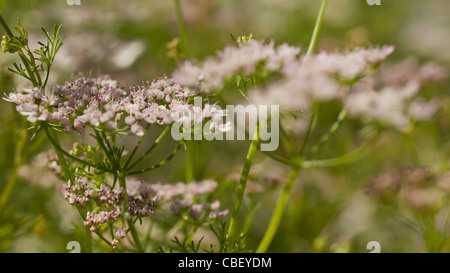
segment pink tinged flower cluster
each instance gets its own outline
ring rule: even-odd
[[[112,209],[114,210],[106,211],[101,211],[97,213],[93,212],[88,212],[87,215],[85,222],[84,220],[84,225],[91,228],[90,229],[93,233],[97,230],[100,225],[110,221],[113,222],[117,220],[122,214],[121,214],[120,210],[116,209]]]
[[[228,214],[229,210],[228,209],[220,211],[220,201],[216,200],[211,203],[192,204],[192,200],[174,199],[171,205],[170,210],[172,214],[178,214],[184,209],[188,210],[190,216],[194,219],[200,219],[206,213],[210,219],[219,219],[224,217]]]
[[[209,209],[211,210],[209,216],[210,218],[215,219],[219,219],[224,217],[228,214],[229,210],[228,209],[221,211],[219,211],[221,205],[219,200],[215,200],[210,204]]]
[[[158,184],[152,185],[152,188],[161,199],[162,200],[171,202],[170,211],[173,214],[178,214],[185,208],[193,219],[198,219],[204,215],[203,212],[210,213],[208,215],[211,219],[222,218],[228,214],[228,210],[220,211],[220,202],[216,200],[209,204],[210,203],[195,204],[194,199],[195,197],[213,192],[217,187],[217,182],[211,179],[198,182],[192,182],[188,184],[183,183],[169,184]]]
[[[448,71],[446,68],[442,67],[437,64],[432,62],[428,62],[420,66],[418,64],[414,59],[410,58],[396,64],[390,65],[385,65],[381,67],[380,72],[380,80],[387,85],[398,86],[402,86],[406,84],[411,81],[416,81],[422,85],[436,83],[440,82],[444,80],[448,77]]]
[[[88,209],[96,203],[96,208],[88,212],[83,225],[91,227],[91,231],[95,232],[99,226],[107,222],[111,223],[117,220],[117,218],[127,213],[133,217],[138,217],[153,216],[154,212],[153,207],[159,199],[149,187],[146,187],[141,183],[138,191],[134,193],[127,192],[122,188],[113,188],[103,183],[97,188],[93,186],[96,182],[87,180],[89,178],[77,176],[74,183],[70,182],[64,186],[65,191],[64,196],[69,202],[82,208],[89,203]]]
[[[11,93],[4,99],[17,104],[16,110],[23,115],[32,123],[43,121],[49,122],[54,121],[63,126],[68,133],[73,129],[83,135],[86,126],[97,127],[111,131],[128,127],[132,134],[141,136],[145,133],[141,123],[154,124],[170,124],[185,116],[192,116],[196,113],[200,113],[200,119],[211,114],[205,113],[198,107],[188,104],[188,98],[194,94],[173,80],[166,77],[159,78],[151,82],[146,82],[139,86],[131,86],[128,92],[118,86],[117,82],[106,77],[101,78],[82,78],[55,89],[52,94],[46,95],[44,91],[39,89],[25,90],[19,93]]]
[[[115,189],[117,188],[112,189],[104,184],[101,184],[99,189],[97,190],[97,194],[95,195],[95,199],[97,203],[98,206],[106,205],[111,207],[120,206],[124,200],[124,196],[125,190],[122,188]]]
[[[372,68],[377,66],[382,62],[390,55],[394,52],[394,47],[390,45],[385,45],[385,46],[368,49],[364,48],[355,48],[350,51],[341,53],[336,52],[332,53],[322,52],[304,59],[309,60],[304,64],[308,66],[312,65],[316,69],[326,73],[337,77],[342,80],[352,80],[362,76],[363,75]]]
[[[412,120],[419,121],[425,121],[431,119],[438,110],[440,106],[436,100],[427,101],[418,96],[420,86],[418,82],[414,81],[400,87],[390,86],[385,87],[380,90],[376,90],[367,87],[359,90],[355,90],[349,96],[346,103],[349,115],[356,117],[361,117],[369,121],[373,121],[380,122],[401,130],[407,128],[410,124]]]
[[[188,183],[188,184],[181,182],[173,184],[162,184],[158,183],[152,185],[152,188],[160,198],[161,200],[165,201],[169,201],[176,197],[184,199],[191,199],[197,195],[207,194],[213,192],[217,187],[218,183],[211,179],[201,181]]]
[[[122,228],[115,233],[115,237],[111,243],[112,248],[115,249],[117,248],[121,240],[125,238],[126,236],[127,230],[126,226],[122,226]]]
[[[298,111],[308,109],[314,101],[326,101],[334,99],[339,99],[343,97],[343,86],[364,76],[373,68],[377,66],[393,52],[394,48],[391,46],[384,46],[371,49],[358,48],[348,52],[340,53],[331,53],[323,52],[316,55],[306,55],[287,63],[280,70],[282,77],[266,86],[257,88],[250,91],[250,98],[254,104],[263,105],[280,105],[282,109]]]
[[[265,68],[271,71],[277,71],[285,64],[295,60],[297,55],[301,52],[299,48],[283,44],[277,47],[271,42],[267,44],[262,41],[251,40],[240,46],[229,46],[220,51],[214,56],[206,59],[202,65],[196,65],[190,61],[186,61],[182,63],[172,75],[180,84],[198,88],[201,92],[208,93],[213,90],[221,88],[229,76],[242,72],[245,76],[253,73],[259,64],[264,64]]]
[[[64,198],[67,199],[70,204],[73,204],[81,208],[83,208],[84,204],[89,202],[94,193],[94,190],[88,184],[88,179],[84,177],[76,177],[74,182],[69,181],[68,185],[64,185],[65,192],[64,194]]]
[[[153,216],[154,214],[153,205],[158,201],[158,197],[157,196],[152,198],[148,197],[137,196],[137,197],[133,196],[129,196],[128,199],[128,203],[126,206],[128,213],[132,216],[144,217],[145,216]]]

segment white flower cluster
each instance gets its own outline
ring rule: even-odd
[[[376,84],[366,84],[375,81],[374,72],[387,57],[393,53],[394,47],[389,45],[370,48],[357,48],[343,52],[321,52],[317,54],[309,54],[299,55],[301,49],[284,44],[276,47],[273,42],[269,43],[253,40],[249,40],[236,46],[229,46],[212,57],[207,58],[200,66],[188,61],[181,64],[173,74],[174,78],[182,84],[206,94],[223,89],[227,79],[235,75],[257,76],[261,67],[267,71],[276,72],[273,77],[261,85],[249,88],[248,95],[251,103],[257,105],[279,105],[281,110],[293,111],[297,113],[307,111],[315,101],[341,100],[350,115],[370,121],[380,122],[398,129],[402,129],[408,126],[412,120],[423,121],[431,118],[438,109],[438,104],[435,100],[427,101],[419,95],[419,91],[423,84],[438,82],[446,77],[446,70],[432,63],[428,63],[420,67],[409,61],[390,68],[382,68]]]
[[[55,89],[52,94],[46,95],[44,91],[39,89],[26,90],[18,93],[11,93],[4,99],[17,104],[16,110],[23,115],[32,123],[42,121],[49,122],[54,121],[63,126],[66,132],[70,132],[72,128],[83,134],[87,125],[109,131],[129,129],[135,135],[142,136],[144,132],[141,122],[145,122],[149,124],[171,124],[186,116],[195,116],[199,119],[212,116],[211,109],[215,109],[205,104],[206,110],[201,109],[188,103],[188,99],[193,94],[173,80],[166,77],[157,79],[152,82],[146,82],[139,86],[132,86],[128,92],[118,86],[117,82],[106,77],[101,78],[82,78]]]

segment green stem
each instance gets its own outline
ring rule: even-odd
[[[192,232],[184,239],[184,247],[187,248],[188,248],[190,243],[193,239],[194,236],[197,230],[197,228],[194,228]]]
[[[317,152],[336,132],[342,123],[345,118],[347,112],[345,108],[343,108],[339,114],[336,120],[332,125],[329,130],[326,134],[322,136],[318,143],[315,144],[307,154],[311,155]]]
[[[37,81],[39,87],[43,88],[46,87],[42,85],[42,80],[36,65],[36,61],[34,56],[31,50],[27,44],[25,48],[30,58],[30,64],[32,64],[34,74],[35,74]]]
[[[84,242],[85,249],[85,253],[92,253],[92,236],[91,232],[90,227],[86,226],[85,229],[85,244]]]
[[[135,227],[131,220],[128,220],[129,230],[131,234],[136,247],[136,249],[138,253],[142,253],[145,252],[144,248],[143,248],[139,238],[139,236]]]
[[[233,242],[237,227],[237,224],[244,195],[247,181],[249,176],[249,172],[252,164],[255,153],[257,149],[260,137],[259,132],[259,125],[257,124],[255,131],[254,136],[248,151],[244,165],[243,170],[238,188],[235,204],[234,210],[230,221],[227,236],[231,243],[229,246],[229,252],[233,246]]]
[[[126,170],[132,159],[135,154],[140,146],[148,131],[150,126],[150,124],[149,123],[145,129],[144,133],[140,138],[137,144],[128,158],[123,168],[124,169]]]
[[[28,146],[25,153],[23,148],[27,140],[27,131],[26,129],[22,131],[22,134],[16,146],[14,154],[14,164],[9,178],[0,196],[0,212],[2,211],[17,181],[18,175],[19,170],[21,165],[29,159],[36,151],[41,146],[44,139],[43,135],[39,135],[32,145],[28,149]]]
[[[112,247],[111,243],[104,237],[102,235],[100,232],[97,231],[95,232],[99,238],[105,242],[108,246]]]
[[[22,157],[23,148],[27,139],[28,133],[27,135],[27,130],[22,130],[21,135],[17,144],[14,151],[14,164],[9,178],[4,189],[3,190],[0,196],[0,212],[3,210],[4,206],[9,198],[10,194],[16,183],[18,176],[19,169],[25,158]]]
[[[182,13],[182,9],[181,7],[180,0],[174,0],[175,2],[176,13],[177,17],[179,34],[180,38],[180,43],[183,55],[183,57],[187,57],[189,56],[188,51],[187,32]]]
[[[360,158],[360,156],[364,153],[371,142],[378,136],[379,132],[376,132],[363,144],[359,147],[351,152],[346,154],[342,156],[337,157],[323,160],[319,160],[303,161],[297,164],[303,168],[318,168],[333,167],[345,164],[351,163]]]
[[[62,155],[66,156],[71,159],[78,162],[86,165],[92,167],[96,167],[96,165],[92,163],[85,161],[74,156],[62,149],[56,136],[55,135],[55,140],[52,136],[50,132],[47,127],[46,125],[42,126],[42,127],[47,136],[47,137],[57,153],[57,154],[61,155],[61,158],[60,159],[65,162],[64,158]]]
[[[274,160],[275,160],[282,163],[287,165],[291,165],[291,163],[290,159],[276,152],[268,151],[261,151],[265,154]]]
[[[258,253],[262,253],[266,252],[272,241],[275,235],[282,217],[285,207],[299,172],[299,168],[294,167],[291,171],[290,177],[284,187],[281,195],[277,202],[276,206],[269,223],[268,227],[262,240],[256,251]]]
[[[7,24],[4,20],[2,16],[0,14],[0,22],[3,27],[4,28],[6,32],[10,39],[11,38],[14,36],[12,32]]]
[[[110,143],[107,136],[106,135],[102,130],[101,134],[102,138],[106,144],[111,154],[112,158],[114,161],[115,163],[116,161],[115,155],[113,147]]]
[[[405,144],[407,149],[410,154],[411,159],[414,164],[419,164],[419,158],[418,151],[416,145],[416,144],[412,138],[411,134],[407,132],[403,133],[400,133],[400,135]]]
[[[56,135],[55,134],[55,138],[52,137],[51,133],[46,126],[43,126],[43,129],[46,134],[47,137],[55,149],[56,155],[57,153],[58,160],[63,172],[63,176],[66,181],[73,179],[72,174],[68,165],[64,157],[64,155],[68,155],[73,156],[66,152],[60,147],[59,141]]]
[[[318,35],[320,31],[321,25],[322,25],[323,19],[327,4],[328,4],[328,0],[323,0],[319,11],[319,14],[316,20],[315,26],[312,37],[310,43],[307,53],[308,55],[312,53],[314,50],[318,39]]]
[[[137,252],[142,253],[144,252],[144,250],[141,243],[139,239],[139,236],[134,226],[134,222],[133,224],[132,220],[127,220],[128,227],[133,239],[134,243],[136,247]],[[127,199],[128,197],[126,191],[127,187],[125,177],[127,176],[123,173],[122,172],[118,173],[119,184],[121,188],[123,188],[125,191],[125,198]]]
[[[166,134],[170,131],[171,127],[169,126],[168,125],[158,137],[149,149],[132,164],[130,165],[132,166],[127,167],[126,170],[130,170],[141,161],[151,153],[161,141]]]
[[[287,151],[290,156],[295,155],[296,150],[295,145],[296,147],[295,142],[291,137],[290,139],[287,133],[282,126],[281,128],[280,126],[280,140],[283,148]]]
[[[137,171],[127,172],[127,175],[133,175],[145,173],[151,171],[160,167],[164,165],[174,158],[175,156],[183,146],[183,140],[181,140],[173,152],[164,160],[148,168],[142,169]]]
[[[94,129],[95,133],[95,137],[97,141],[98,144],[110,161],[112,163],[114,162],[114,158],[113,154],[109,151],[105,145],[105,144],[101,136],[98,132],[98,131]]]
[[[16,183],[18,177],[18,173],[20,166],[20,164],[15,163],[12,170],[8,180],[1,194],[0,199],[0,213],[2,212],[5,205],[8,200],[12,190],[14,187]]]
[[[248,210],[242,226],[242,233],[244,234],[248,233],[251,227],[252,221],[253,220],[256,209],[255,210],[255,205],[251,204],[253,205],[250,205]]]
[[[311,119],[309,123],[307,131],[299,151],[298,154],[298,155],[302,156],[306,148],[314,128],[317,123],[319,111],[319,104],[316,102],[314,102],[313,109],[313,111]]]
[[[193,151],[194,147],[193,146],[195,143],[191,141],[187,141],[186,144],[186,182],[188,183],[194,180],[194,155]]]
[[[163,240],[159,243],[162,243],[172,238],[176,233],[183,225],[184,221],[180,219],[175,225],[173,225],[171,229],[163,236],[164,240]]]

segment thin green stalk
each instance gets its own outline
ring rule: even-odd
[[[194,180],[194,159],[193,146],[195,143],[191,141],[189,141],[185,142],[186,146],[185,145],[186,151],[186,182],[188,183]]]
[[[261,151],[265,154],[274,160],[275,160],[282,163],[287,165],[291,165],[292,163],[289,158],[286,157],[276,152],[268,151]]]
[[[173,225],[171,229],[166,233],[165,234],[163,238],[165,238],[159,243],[162,243],[172,238],[176,233],[183,225],[184,221],[180,219],[175,225]]]
[[[135,229],[134,225],[131,221],[131,220],[126,221],[128,222],[129,230],[131,234],[136,247],[136,249],[138,253],[142,253],[145,252],[144,248],[143,248],[139,238],[139,236],[136,229]]]
[[[164,165],[174,158],[177,153],[179,152],[183,145],[183,140],[181,140],[177,146],[171,154],[164,160],[148,168],[142,169],[137,171],[127,172],[127,175],[133,175],[145,173],[151,171],[160,167]]]
[[[132,164],[130,165],[132,166],[127,167],[126,170],[130,170],[136,165],[140,162],[152,152],[161,141],[168,132],[170,131],[171,127],[169,126],[168,125],[158,137],[149,149]]]
[[[2,211],[4,207],[4,206],[9,198],[10,194],[16,183],[18,176],[19,169],[23,161],[21,155],[23,148],[24,145],[27,138],[27,133],[25,132],[24,131],[16,147],[15,152],[14,164],[9,178],[0,196],[0,211]]]
[[[134,243],[136,247],[137,252],[142,253],[144,252],[144,250],[140,241],[139,236],[134,226],[134,224],[131,220],[127,220],[128,227],[133,239]],[[126,187],[126,182],[125,177],[127,176],[123,173],[121,172],[119,173],[118,174],[119,184],[125,191],[126,192],[127,186]],[[128,198],[127,196],[124,198]],[[125,193],[125,194],[126,196],[127,194]]]
[[[177,19],[178,23],[178,27],[180,39],[180,43],[183,55],[185,58],[189,56],[188,48],[187,35],[186,27],[184,22],[180,0],[174,0],[175,4]]]
[[[30,58],[30,64],[31,62],[32,66],[34,69],[33,71],[36,77],[37,81],[39,87],[43,88],[46,86],[42,85],[42,80],[36,65],[36,60],[31,50],[27,44],[25,48]]]
[[[28,149],[28,146],[25,153],[23,148],[27,140],[27,130],[25,129],[22,134],[15,148],[14,157],[14,164],[9,178],[0,196],[0,212],[2,211],[17,181],[18,175],[19,170],[21,165],[29,159],[35,152],[37,148],[41,146],[42,143],[45,138],[40,135],[36,141]]]
[[[109,150],[111,154],[112,158],[115,161],[116,160],[114,151],[113,147],[110,143],[107,136],[106,135],[102,130],[101,135]]]
[[[91,227],[85,226],[85,240],[84,245],[86,254],[87,253],[92,253],[92,236],[90,228]]]
[[[46,135],[50,142],[53,146],[57,155],[59,163],[62,169],[64,175],[63,176],[65,180],[71,180],[73,175],[72,174],[68,165],[64,157],[64,155],[70,155],[70,157],[74,157],[73,156],[63,150],[60,146],[59,140],[55,134],[55,138],[53,138],[51,134],[52,133],[48,130],[47,126],[43,126],[43,129],[46,134]]]
[[[406,132],[404,133],[400,133],[400,135],[410,155],[411,159],[414,164],[419,164],[419,158],[418,151],[416,145],[416,144],[412,138],[412,136],[410,133]]]
[[[14,187],[16,183],[18,177],[18,173],[20,166],[20,164],[15,163],[12,170],[6,185],[3,190],[0,197],[0,213],[2,212],[5,205],[8,200],[12,190]]]
[[[124,169],[126,170],[132,159],[135,154],[140,146],[143,140],[147,134],[148,130],[149,130],[150,124],[148,124],[145,129],[143,134],[138,141],[138,142],[130,155],[127,160],[123,168]]]
[[[105,144],[101,136],[98,132],[97,130],[93,130],[95,131],[95,137],[97,141],[97,142],[100,147],[105,153],[107,157],[108,157],[111,162],[114,162],[114,157],[112,153],[105,145]]]
[[[100,232],[97,231],[95,232],[99,238],[105,242],[108,246],[112,247],[111,243],[104,237],[102,235]]]
[[[230,220],[229,226],[227,234],[228,238],[232,243],[229,246],[229,248],[233,248],[233,242],[237,227],[238,220],[245,190],[247,181],[249,176],[249,172],[252,164],[255,153],[257,149],[260,138],[259,131],[259,125],[257,124],[255,131],[254,136],[248,151],[244,165],[237,193],[234,210],[232,216]],[[227,250],[231,251],[231,249]]]
[[[269,223],[268,227],[262,240],[256,251],[258,253],[262,253],[266,252],[272,241],[275,235],[282,217],[285,207],[299,172],[300,168],[292,168],[290,176],[283,189],[283,192],[278,200],[275,208]]]
[[[0,22],[3,27],[5,30],[5,31],[9,37],[10,38],[12,38],[14,36],[12,32],[7,24],[4,20],[2,16],[1,15],[0,13]]]
[[[366,149],[373,140],[375,140],[379,133],[380,132],[376,132],[364,143],[353,151],[342,156],[337,157],[328,159],[320,160],[315,160],[305,161],[299,162],[299,166],[303,168],[318,168],[333,167],[345,164],[351,163],[360,158],[360,157],[366,150]]]
[[[242,233],[245,234],[250,230],[251,226],[256,210],[256,206],[255,205],[251,205],[248,210],[242,226]]]
[[[317,123],[319,111],[319,104],[316,102],[315,102],[313,107],[313,111],[311,119],[309,123],[307,131],[304,138],[301,146],[299,150],[298,155],[303,156],[304,152],[306,148],[312,133]]]
[[[317,152],[336,132],[342,123],[346,116],[347,112],[345,108],[343,108],[339,114],[336,120],[332,125],[326,134],[322,136],[318,143],[317,143],[308,151],[307,155],[311,155]]]
[[[323,20],[324,15],[328,2],[328,0],[323,0],[319,11],[319,14],[316,20],[315,26],[310,43],[307,53],[308,55],[312,53],[314,50],[317,43],[318,37]]]
[[[189,245],[191,241],[192,241],[195,234],[197,230],[197,229],[195,226],[193,230],[186,238],[185,236],[184,242],[184,246],[185,248],[189,248]]]
[[[151,238],[151,234],[154,226],[154,222],[152,221],[151,220],[149,228],[147,230],[146,235],[144,241],[144,249],[148,249],[147,248],[150,242]]]
[[[85,235],[83,245],[85,254],[86,253],[92,253],[92,236],[91,231],[89,227],[85,226],[84,231],[85,231]],[[80,216],[83,220],[84,222],[86,219],[86,210],[84,209],[77,208],[77,210]]]
[[[280,126],[280,140],[283,148],[287,151],[289,155],[294,155],[296,151],[295,145],[295,141],[291,138],[290,139],[287,133],[282,126],[281,128]]]
[[[61,154],[61,156],[62,160],[65,162],[64,158],[62,156],[63,155],[73,160],[91,167],[96,167],[96,165],[92,163],[85,161],[74,156],[67,152],[62,149],[56,136],[55,135],[55,140],[52,136],[50,132],[47,127],[48,126],[43,126],[43,129],[46,134],[47,137],[57,153],[57,154]]]

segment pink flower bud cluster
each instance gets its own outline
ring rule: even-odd
[[[194,219],[199,219],[203,216],[208,216],[212,219],[222,218],[228,214],[228,210],[219,211],[220,203],[217,199],[211,203],[204,203],[198,204],[193,202],[195,198],[212,192],[217,188],[217,182],[211,179],[198,182],[192,182],[188,184],[183,183],[169,184],[158,184],[152,185],[152,188],[162,200],[171,202],[170,211],[173,214],[179,214],[183,211],[188,211],[190,216]]]
[[[224,217],[229,213],[228,209],[220,211],[220,201],[216,200],[211,203],[193,204],[193,200],[187,200],[177,198],[173,199],[170,207],[170,211],[172,214],[179,215],[183,211],[188,210],[189,214],[192,219],[200,219],[204,217],[208,217],[211,219],[219,219]]]
[[[69,181],[68,185],[64,185],[65,192],[64,194],[64,198],[67,199],[70,204],[74,204],[81,208],[83,208],[84,204],[89,202],[94,193],[94,190],[88,184],[88,179],[85,177],[76,177],[74,182]]]
[[[109,206],[112,207],[121,205],[124,199],[123,195],[126,191],[122,188],[116,189],[117,188],[112,189],[104,184],[101,184],[99,190],[98,188],[97,193],[95,197],[98,206],[100,206],[104,204]]]
[[[115,233],[115,237],[111,243],[112,248],[115,249],[117,248],[121,240],[126,237],[127,230],[126,226],[122,226],[122,228]]]
[[[154,190],[147,185],[140,181],[140,182],[135,181],[135,183],[128,183],[128,198],[127,202],[126,209],[131,216],[143,217],[148,216],[154,216],[154,211],[153,206],[159,201],[159,197]]]
[[[118,209],[112,209],[114,210],[106,211],[101,211],[97,213],[93,212],[88,212],[87,215],[85,222],[84,220],[84,225],[91,228],[90,229],[93,233],[97,230],[100,225],[110,221],[113,222],[117,220],[122,214]]]
[[[90,226],[92,231],[96,231],[99,226],[107,222],[112,222],[116,221],[118,217],[127,213],[133,217],[138,217],[153,216],[154,212],[153,207],[159,198],[150,188],[146,188],[142,183],[137,193],[127,193],[123,188],[119,187],[112,188],[105,183],[101,183],[100,186],[93,186],[97,183],[94,181],[89,181],[88,178],[77,176],[73,185],[69,181],[68,185],[64,186],[65,191],[64,196],[71,204],[74,204],[81,208],[87,207],[90,210],[87,214],[86,221],[84,222],[85,226]]]
[[[266,43],[262,41],[250,40],[240,46],[229,46],[220,51],[214,56],[209,58],[201,65],[196,65],[189,61],[184,61],[172,75],[180,84],[187,86],[192,86],[197,88],[201,91],[207,93],[213,90],[222,88],[226,79],[230,76],[241,72],[245,75],[249,75],[253,73],[259,64],[264,63],[266,69],[273,71],[279,70],[282,65],[293,61],[300,52],[299,48],[283,44],[276,48],[274,42]]]
[[[150,198],[149,197],[145,198],[141,196],[129,196],[128,199],[128,203],[126,206],[127,211],[128,211],[131,216],[136,216],[140,217],[149,216],[153,216],[154,214],[153,205],[158,201],[158,197]]]

